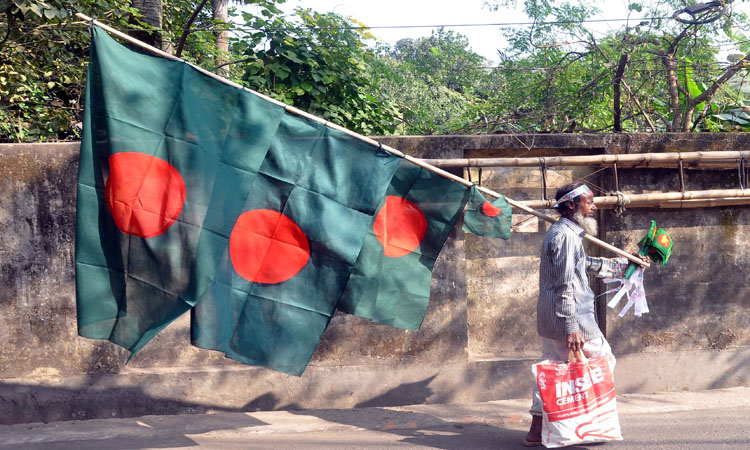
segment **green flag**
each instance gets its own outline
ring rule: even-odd
[[[76,236],[76,285],[79,335],[108,340],[131,350],[131,356],[174,319],[198,304],[193,323],[193,342],[200,346],[223,351],[231,358],[300,375],[327,324],[358,255],[377,208],[400,159],[348,135],[285,112],[283,108],[249,92],[220,83],[184,63],[146,55],[119,45],[97,26],[93,29],[79,173]]]
[[[672,254],[673,242],[671,236],[664,230],[658,227],[653,219],[652,219],[649,233],[638,243],[642,255],[647,255],[651,260],[662,264],[666,264]]]
[[[465,210],[462,229],[466,232],[485,237],[490,237],[499,238],[507,240],[510,238],[511,226],[511,208],[503,195],[491,202],[487,201],[478,189],[472,185],[470,199]]]
[[[672,254],[673,242],[671,236],[664,230],[658,227],[652,219],[649,231],[639,243],[639,254],[642,256],[648,256],[651,260],[662,264],[666,264]],[[628,280],[636,270],[639,265],[631,262],[625,272],[624,277]]]
[[[338,306],[340,310],[392,326],[412,330],[419,329],[429,302],[432,270],[441,248],[458,219],[468,199],[469,188],[404,161],[399,166],[374,221]]]

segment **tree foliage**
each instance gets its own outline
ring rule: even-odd
[[[466,36],[439,28],[428,37],[413,39],[402,39],[392,47],[381,45],[378,50],[378,58],[371,63],[370,72],[377,81],[379,96],[391,100],[398,108],[398,126],[396,131],[401,134],[443,134],[460,132],[469,128],[479,119],[487,94],[489,75],[484,67],[487,63],[485,59],[471,50]]]
[[[233,42],[232,50],[243,58],[240,65],[244,69],[240,80],[251,88],[294,106],[356,131],[367,134],[380,134],[390,132],[394,127],[394,108],[386,98],[372,95],[376,89],[367,69],[375,57],[372,49],[366,45],[366,41],[372,38],[366,31],[357,28],[360,24],[334,13],[323,14],[299,7],[292,18],[277,14],[243,14],[247,28],[256,31]]]
[[[419,134],[608,131],[750,131],[750,79],[746,79],[750,62],[750,22],[746,16],[732,12],[731,2],[708,8],[691,0],[628,1],[630,19],[608,33],[594,32],[585,21],[597,14],[593,4],[568,0],[487,0],[489,8],[523,7],[532,24],[502,30],[509,45],[497,51],[501,62],[494,69],[470,48],[466,37],[440,28],[424,38],[404,39],[391,46],[376,42],[361,22],[332,13],[319,13],[302,7],[287,15],[279,7],[286,0],[237,0],[230,2],[229,20],[217,8],[227,4],[227,0],[163,0],[159,18],[147,6],[159,0],[133,2],[129,0],[0,0],[0,141],[19,142],[78,138],[89,41],[86,24],[73,17],[78,10],[128,32],[145,31],[167,51],[277,99],[364,134]],[[216,42],[228,31],[228,47]],[[734,48],[727,61],[720,61],[728,48]],[[148,24],[161,22],[161,30]]]
[[[81,108],[88,47],[87,31],[85,25],[77,24],[73,14],[77,11],[84,11],[109,20],[115,24],[124,24],[133,11],[124,0],[84,0],[74,4],[56,0],[34,1],[0,1],[0,109],[0,140],[20,142],[50,139],[64,139],[78,135],[80,128],[79,112]]]
[[[289,18],[277,6],[285,0],[247,0],[236,2],[252,7],[252,13],[241,14],[246,24],[240,25],[215,20],[203,1],[165,1],[162,10],[162,29],[154,29],[142,20],[144,15],[126,0],[86,0],[71,2],[52,0],[0,1],[0,32],[6,33],[0,40],[0,140],[15,142],[72,139],[79,137],[89,40],[86,25],[75,18],[73,13],[80,11],[104,21],[116,28],[129,31],[138,30],[159,34],[159,42],[166,51],[174,52],[179,43],[182,58],[288,103],[360,132],[371,134],[388,133],[394,129],[396,111],[390,102],[373,94],[378,92],[368,69],[375,52],[365,44],[371,37],[366,31],[353,29],[358,23],[335,14],[322,14],[306,9],[299,9]],[[228,54],[217,48],[216,36],[220,30],[234,30]]]
[[[745,77],[748,60],[747,40],[742,31],[748,27],[747,17],[730,11],[713,15],[716,20],[693,24],[673,19],[674,13],[685,7],[685,2],[669,0],[651,3],[630,1],[628,7],[630,14],[647,19],[629,21],[621,28],[602,37],[596,36],[581,22],[595,14],[595,9],[582,3],[548,0],[524,0],[524,10],[535,25],[511,30],[509,48],[502,50],[501,76],[503,83],[514,86],[506,100],[524,105],[513,110],[509,104],[497,104],[495,126],[500,129],[559,131],[582,130],[607,131],[715,131],[733,129],[736,124],[727,120],[727,112],[741,110],[747,101],[743,92],[735,87]],[[723,64],[718,60],[720,45],[735,45],[744,52],[730,64]],[[508,6],[513,0],[492,1],[494,8]],[[526,101],[512,96],[513,92],[523,92]]]

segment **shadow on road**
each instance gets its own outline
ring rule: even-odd
[[[149,448],[163,449],[199,446],[199,444],[188,436],[218,431],[244,433],[249,428],[268,424],[243,413],[203,414],[199,420],[186,420],[186,416],[146,416],[127,421],[102,419],[68,422],[53,425],[39,424],[12,425],[5,431],[24,427],[23,439],[12,440],[14,433],[10,432],[4,441],[0,441],[0,449],[5,450],[17,449],[32,450],[56,449],[97,450],[124,450]],[[38,433],[32,432],[38,427]]]

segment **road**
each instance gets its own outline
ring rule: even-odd
[[[0,450],[19,449],[29,450],[64,449],[84,450],[177,449],[293,449],[297,450],[350,449],[442,449],[447,450],[518,449],[529,423],[526,400],[509,400],[465,405],[420,405],[392,408],[365,408],[346,410],[282,411],[171,416],[149,416],[125,419],[111,419],[0,426]],[[666,393],[650,395],[623,395],[618,398],[624,440],[600,445],[568,447],[572,449],[597,449],[608,448],[620,450],[661,449],[667,450],[750,449],[750,387],[692,393]]]

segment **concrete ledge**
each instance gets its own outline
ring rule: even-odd
[[[477,362],[460,365],[406,364],[359,366],[312,366],[299,378],[255,367],[212,367],[126,370],[118,374],[88,376],[19,378],[0,381],[0,423],[5,424],[193,413],[376,407],[422,404],[458,404],[528,397],[531,384],[530,366],[534,360],[519,359]],[[698,390],[750,386],[750,348],[744,347],[730,350],[673,352],[669,354],[630,354],[619,357],[616,372],[618,392],[623,394]]]

